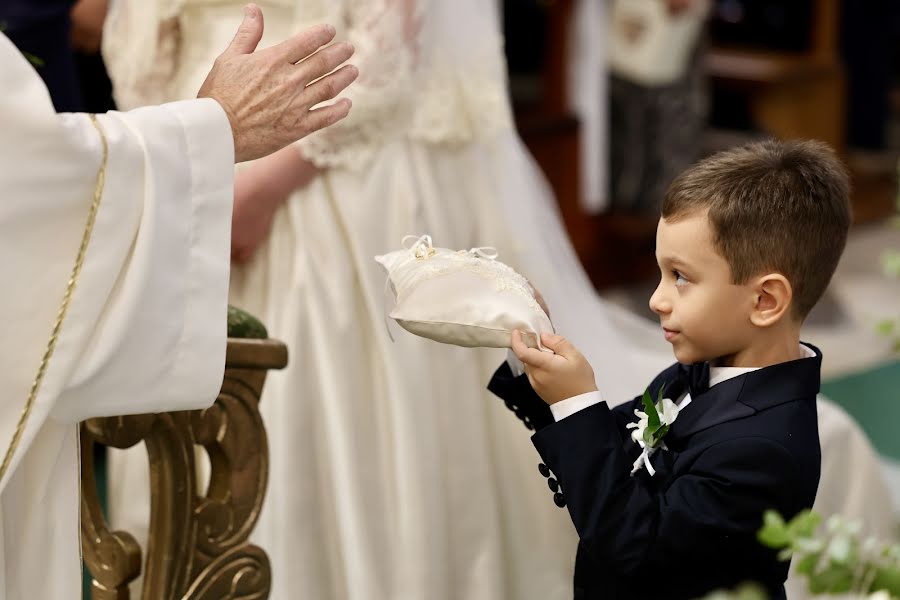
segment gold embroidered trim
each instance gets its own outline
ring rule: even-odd
[[[54,352],[63,323],[75,288],[81,272],[86,253],[92,234],[104,187],[108,158],[108,143],[103,129],[95,115],[91,114],[90,119],[100,136],[102,144],[102,160],[97,176],[94,194],[87,221],[73,269],[67,284],[66,289],[43,356],[18,422],[0,468],[0,481],[4,477],[10,465],[24,431],[50,361]]]

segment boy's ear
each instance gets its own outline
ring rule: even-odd
[[[753,286],[754,303],[750,318],[751,322],[758,327],[766,327],[774,325],[784,318],[789,312],[793,296],[792,286],[786,277],[779,273],[770,273],[757,278]]]

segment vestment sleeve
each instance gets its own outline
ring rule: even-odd
[[[231,130],[226,115],[215,101],[206,99],[103,115],[97,119],[108,143],[105,184],[84,258],[61,329],[15,456],[20,457],[46,418],[73,423],[93,416],[189,409],[207,406],[216,398],[224,368],[233,158]],[[5,283],[0,302],[5,334],[0,350],[0,443],[6,450],[47,347],[84,236],[102,164],[102,138],[86,114],[55,114],[43,83],[6,38],[0,34],[0,89],[10,91],[0,95],[0,184],[4,200],[0,205],[0,279]]]

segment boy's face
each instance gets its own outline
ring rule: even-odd
[[[730,264],[714,249],[711,227],[705,210],[673,222],[661,219],[657,228],[656,254],[662,279],[649,301],[650,307],[660,318],[666,340],[672,344],[676,360],[685,364],[715,359],[734,355],[748,344],[753,330],[749,318],[755,298],[747,286],[732,284]]]

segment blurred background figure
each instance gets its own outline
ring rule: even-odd
[[[700,142],[706,118],[707,101],[705,81],[701,63],[700,38],[704,30],[703,25],[709,10],[709,0],[615,0],[612,5],[609,36],[610,42],[610,211],[625,215],[634,214],[658,217],[662,198],[673,179],[701,156]]]
[[[110,83],[100,56],[101,35],[108,0],[5,0],[0,5],[0,28],[23,53],[32,58],[33,64],[49,90],[57,112],[104,112],[113,108]]]

